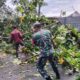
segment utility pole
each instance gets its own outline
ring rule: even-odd
[[[66,25],[66,11],[61,10],[60,17],[64,19],[63,24]]]

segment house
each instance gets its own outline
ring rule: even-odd
[[[76,11],[70,15],[66,17],[58,17],[57,20],[63,24],[69,24],[73,25],[73,26],[78,28],[80,31],[80,13]]]

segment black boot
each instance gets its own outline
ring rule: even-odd
[[[60,79],[60,76],[57,76],[56,79]]]
[[[47,80],[52,80],[50,76],[45,79]]]

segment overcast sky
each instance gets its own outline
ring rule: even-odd
[[[47,5],[42,7],[42,10],[41,10],[44,15],[49,16],[60,16],[61,10],[66,11],[67,16],[68,15],[74,12],[75,9],[76,11],[80,12],[80,0],[44,0],[47,4]],[[12,7],[10,8],[14,8],[14,7],[10,2],[10,0],[8,0],[6,4],[10,6]]]

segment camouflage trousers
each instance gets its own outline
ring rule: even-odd
[[[50,64],[51,65],[53,70],[55,73],[57,78],[60,78],[60,76],[57,68],[55,63],[53,59],[53,55],[52,54],[48,56],[43,56],[39,57],[39,59],[37,63],[37,67],[38,71],[45,80],[49,80],[46,78],[50,77],[47,72],[44,68],[48,59],[49,62]],[[50,78],[50,80],[51,80],[51,79]]]

